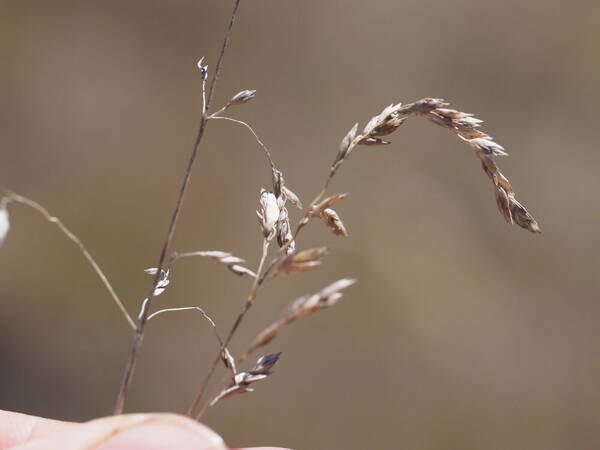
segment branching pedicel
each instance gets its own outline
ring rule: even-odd
[[[201,419],[208,408],[229,397],[252,391],[251,384],[269,377],[281,353],[268,354],[258,359],[252,368],[242,371],[237,370],[256,350],[267,345],[288,325],[319,310],[333,306],[342,296],[342,292],[357,280],[345,278],[332,283],[314,294],[303,296],[290,303],[281,313],[278,318],[259,333],[240,357],[234,359],[228,346],[263,287],[274,278],[318,268],[328,251],[325,247],[297,250],[297,240],[302,229],[313,219],[319,219],[335,236],[348,236],[347,229],[333,206],[347,197],[347,193],[342,193],[326,196],[329,185],[340,167],[358,146],[377,146],[390,144],[382,138],[391,135],[411,116],[418,116],[450,130],[471,146],[493,184],[497,205],[506,221],[536,233],[541,231],[536,221],[523,205],[517,201],[510,182],[500,171],[493,157],[506,155],[504,149],[489,136],[478,129],[482,121],[469,114],[452,109],[442,99],[426,98],[406,105],[392,104],[371,119],[360,134],[356,123],[342,140],[322,189],[305,209],[299,198],[286,184],[282,172],[276,165],[270,151],[248,123],[222,115],[232,106],[247,103],[255,97],[256,90],[243,90],[236,94],[221,108],[212,114],[208,112],[221,65],[240,0],[235,0],[231,18],[207,97],[206,90],[208,67],[201,58],[198,64],[202,86],[202,114],[196,139],[161,253],[158,266],[145,271],[154,278],[150,294],[142,301],[136,325],[96,262],[78,238],[55,217],[34,201],[8,191],[0,201],[0,246],[5,239],[10,227],[7,206],[13,202],[30,206],[43,214],[48,221],[56,223],[62,232],[78,246],[102,281],[135,333],[132,351],[120,389],[115,413],[122,412],[147,323],[162,313],[181,311],[197,311],[211,324],[219,345],[218,351],[188,411],[188,415]],[[206,124],[212,120],[225,120],[242,125],[250,131],[265,154],[272,173],[271,190],[260,189],[256,214],[262,234],[261,252],[258,265],[255,271],[246,267],[243,259],[221,250],[174,252],[167,261],[167,254]],[[241,310],[225,337],[221,337],[212,318],[199,306],[170,307],[151,312],[153,298],[163,293],[169,284],[175,261],[191,257],[203,257],[224,265],[234,274],[251,278],[251,287]],[[227,370],[225,377],[198,411],[210,380],[220,362]],[[287,207],[288,202],[304,212],[293,231]],[[269,250],[274,240],[280,249],[268,264]]]

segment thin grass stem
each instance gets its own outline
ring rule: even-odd
[[[247,123],[243,121],[236,119],[224,116],[219,116],[214,114],[209,117],[211,119],[220,119],[230,121],[244,126],[252,133],[256,140],[259,145],[261,146],[265,153],[265,155],[270,165],[272,170],[275,171],[276,169],[275,163],[269,150],[266,146],[261,140],[253,128]]]

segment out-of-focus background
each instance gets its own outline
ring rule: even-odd
[[[252,394],[224,401],[205,418],[232,446],[274,444],[299,449],[590,449],[600,447],[599,276],[599,155],[597,143],[600,63],[600,5],[594,1],[331,1],[243,0],[213,106],[219,106],[240,89],[258,89],[256,100],[230,110],[230,115],[250,122],[271,149],[289,184],[307,203],[319,190],[342,137],[356,120],[363,124],[386,105],[430,96],[447,98],[457,109],[475,113],[511,156],[499,160],[519,196],[541,223],[542,236],[506,224],[496,209],[492,186],[468,147],[448,131],[415,118],[404,124],[386,148],[361,147],[349,158],[332,185],[332,192],[349,191],[352,195],[337,208],[350,232],[349,239],[337,238],[316,222],[300,240],[298,246],[328,245],[332,252],[321,269],[277,280],[264,291],[231,347],[237,353],[291,301],[344,276],[360,279],[336,307],[291,325],[265,351],[284,351],[275,374]],[[155,265],[193,139],[200,108],[200,83],[196,62],[202,55],[213,69],[231,6],[230,0],[172,0],[152,1],[0,0],[0,183],[43,204],[84,241],[134,315],[151,282],[142,269]],[[32,209],[11,204],[11,231],[0,253],[0,408],[64,419],[85,420],[110,413],[131,342],[131,330],[76,247]],[[269,187],[271,172],[250,133],[234,123],[210,122],[172,250],[224,249],[257,264],[261,237],[254,215],[260,187]],[[185,411],[217,347],[211,329],[194,313],[174,313],[150,323],[128,403],[128,411]],[[185,260],[175,267],[170,288],[156,302],[157,307],[201,305],[225,331],[242,305],[251,283],[206,260]]]

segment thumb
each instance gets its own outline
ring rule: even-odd
[[[52,435],[13,448],[17,450],[45,450],[50,449],[77,450],[89,449],[100,450],[163,450],[177,448],[195,450],[226,450],[227,448],[221,437],[207,427],[188,418],[173,414],[133,414],[108,417],[94,420]]]

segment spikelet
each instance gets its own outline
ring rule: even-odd
[[[230,384],[224,389],[210,402],[210,406],[214,406],[220,400],[237,395],[253,391],[250,385],[255,382],[260,381],[265,379],[273,373],[271,369],[278,360],[282,352],[269,354],[259,358],[253,368],[245,372],[240,372],[234,375]]]
[[[327,286],[317,293],[300,297],[295,300],[283,311],[278,319],[256,336],[245,356],[247,356],[254,352],[257,348],[264,346],[274,339],[284,326],[292,323],[301,318],[309,315],[321,309],[328,308],[336,304],[343,295],[341,291],[356,283],[355,279],[344,278],[337,281]]]
[[[237,275],[241,276],[243,275],[247,275],[251,277],[257,277],[254,272],[242,265],[246,261],[243,259],[235,256],[228,252],[217,250],[211,250],[209,251],[197,251],[191,252],[175,253],[171,256],[171,260],[187,257],[199,256],[208,258],[216,262],[224,265],[231,271]]]

